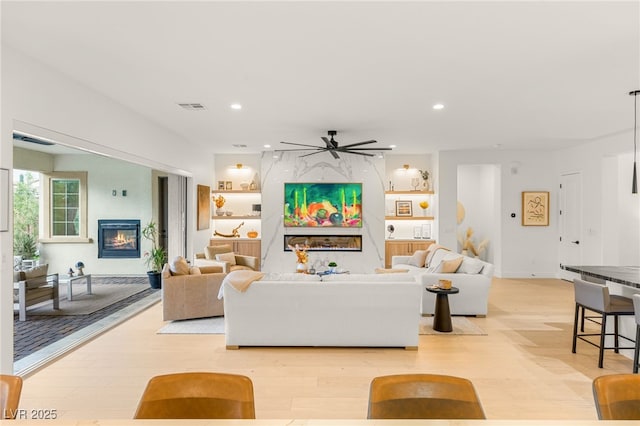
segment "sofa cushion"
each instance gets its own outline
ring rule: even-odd
[[[439,272],[444,273],[454,273],[458,270],[463,260],[463,258],[464,257],[460,256],[456,258],[449,260],[443,260],[440,265],[439,268]]]
[[[484,266],[480,260],[464,256],[462,262],[460,266],[456,272],[458,273],[475,274],[479,274],[482,270]]]
[[[189,275],[189,266],[185,258],[181,256],[176,256],[169,265],[170,270],[172,275]]]
[[[227,253],[220,253],[215,255],[215,259],[219,261],[221,261],[228,262],[230,266],[236,265],[236,262],[235,255],[232,251]]]
[[[428,252],[427,250],[418,250],[414,252],[414,254],[408,259],[407,263],[410,265],[422,268],[423,267],[424,267]]]
[[[227,253],[232,252],[233,250],[231,246],[232,245],[225,244],[224,245],[208,246],[205,247],[204,252],[204,257],[209,260],[215,260],[216,258],[216,254]]]
[[[378,282],[416,282],[416,276],[409,274],[330,274],[322,276],[322,282],[361,282],[365,283]]]
[[[43,264],[45,265],[40,265],[30,269],[22,271],[19,271],[18,275],[18,279],[15,281],[21,281],[38,277],[46,276],[48,271],[48,264]],[[16,274],[14,274],[14,278],[16,278]]]
[[[322,278],[318,275],[313,274],[297,273],[266,273],[262,281],[305,281],[320,282]]]

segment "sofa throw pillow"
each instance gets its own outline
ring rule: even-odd
[[[169,265],[170,269],[172,275],[189,275],[189,266],[185,258],[181,256],[178,256],[173,259]]]
[[[427,250],[416,250],[412,256],[408,259],[407,263],[410,265],[415,266],[421,268],[425,266],[425,263],[428,252]]]
[[[463,261],[463,257],[461,256],[451,260],[443,260],[440,265],[439,272],[444,273],[455,273],[458,269]]]
[[[28,270],[22,271],[24,274],[24,279],[29,279],[37,277],[46,276],[48,271],[48,264],[43,264],[45,265],[40,265]]]
[[[484,266],[482,262],[476,259],[468,257],[463,257],[463,260],[460,266],[456,272],[457,273],[475,274],[479,274],[482,270]]]
[[[236,265],[236,261],[234,252],[228,252],[230,253],[226,253],[216,254],[215,257],[216,260],[221,261],[228,262],[230,266]]]
[[[225,244],[224,245],[206,246],[204,250],[204,255],[205,259],[211,260],[215,260],[217,254],[232,252],[233,250],[231,245]]]

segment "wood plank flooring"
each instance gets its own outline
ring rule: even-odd
[[[596,419],[590,382],[599,375],[631,372],[632,361],[625,356],[606,352],[604,369],[597,368],[597,349],[587,344],[578,344],[578,354],[571,354],[571,339],[573,315],[573,288],[570,282],[551,279],[494,279],[490,295],[490,306],[487,318],[470,318],[487,332],[487,336],[460,336],[448,335],[420,336],[419,350],[363,348],[244,348],[227,352],[223,335],[159,335],[155,333],[162,325],[160,303],[76,350],[25,380],[20,408],[56,410],[60,419],[131,419],[147,380],[155,375],[181,371],[217,371],[248,375],[254,382],[257,419],[313,418],[324,419],[362,419],[366,417],[369,382],[374,376],[415,372],[446,374],[466,377],[474,383],[489,419]]]

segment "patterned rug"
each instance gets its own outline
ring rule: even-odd
[[[158,330],[157,334],[224,334],[224,317],[214,317],[210,318],[174,321],[170,322]],[[433,317],[420,317],[419,335],[487,335],[482,329],[466,317],[453,316],[452,319],[453,331],[449,333],[435,331],[432,327],[433,321]]]

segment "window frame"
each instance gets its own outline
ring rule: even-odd
[[[42,174],[43,178],[42,180],[43,224],[42,228],[43,234],[40,241],[43,243],[80,243],[91,242],[87,235],[88,223],[87,210],[87,172],[53,172]],[[52,221],[53,217],[51,196],[53,180],[79,180],[79,207],[80,211],[79,232],[78,236],[58,236],[52,235]]]

